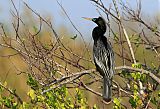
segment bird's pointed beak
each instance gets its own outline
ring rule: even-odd
[[[82,17],[83,19],[92,21],[92,18]]]

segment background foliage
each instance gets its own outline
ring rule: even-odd
[[[54,25],[49,17],[43,17],[24,2],[25,10],[21,16],[13,1],[11,0],[13,7],[12,13],[13,18],[11,27],[1,23],[0,38],[0,69],[4,69],[0,71],[0,108],[25,109],[37,108],[48,109],[92,109],[113,108],[118,109],[133,108],[158,109],[160,105],[160,94],[159,87],[160,81],[159,76],[160,64],[160,56],[159,52],[160,44],[160,31],[158,25],[159,19],[157,16],[157,22],[146,21],[144,17],[141,14],[141,7],[144,5],[137,1],[137,9],[132,9],[126,2],[111,0],[113,6],[109,7],[105,7],[105,1],[97,0],[89,0],[98,8],[100,16],[102,16],[106,19],[107,31],[106,35],[112,43],[115,54],[116,72],[113,82],[113,98],[112,102],[108,104],[103,101],[101,95],[102,84],[101,77],[95,70],[94,64],[92,60],[92,48],[91,43],[89,43],[75,25],[61,4],[57,2],[65,14],[76,31],[76,33],[71,33],[65,26],[60,28],[56,32]]]

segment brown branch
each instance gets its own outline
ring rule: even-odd
[[[102,97],[102,94],[97,92],[90,88],[86,85],[83,83],[80,85],[87,90],[93,93],[94,94],[99,96]]]
[[[87,53],[85,52],[87,51],[89,54],[90,56],[90,50],[88,48],[89,44],[87,45],[85,41],[84,36],[82,34],[77,28],[74,24],[73,22],[63,7],[58,1],[59,0],[56,0],[58,4],[61,8],[64,13],[67,17],[69,21],[73,27],[80,35],[83,41],[85,47],[86,51],[82,53],[83,54]],[[83,57],[85,55],[81,56]]]
[[[13,25],[14,28],[16,33],[16,39],[19,38],[21,40],[19,36],[19,31],[18,33],[20,24],[19,20],[20,21],[19,13],[13,1],[14,0],[11,0],[13,6],[16,12],[17,20],[17,25],[15,26]]]
[[[105,12],[109,14],[113,17],[118,21],[119,20],[116,15],[113,14],[110,10],[103,6],[105,5],[101,4],[96,0],[89,0],[91,1],[98,5],[98,6],[102,7],[102,10],[103,8]]]
[[[115,70],[119,70],[126,69],[136,71],[147,74],[148,75],[153,79],[159,83],[160,85],[160,78],[159,78],[155,75],[149,71],[141,69],[135,68],[128,66],[120,66],[115,68],[117,69]]]
[[[118,19],[120,20],[118,20],[120,24],[126,39],[128,44],[128,46],[130,50],[131,55],[134,63],[136,63],[136,61],[135,57],[131,43],[129,39],[129,37],[123,24],[121,20],[121,17],[119,12],[118,7],[116,3],[116,0],[112,0],[116,11],[117,13]]]
[[[43,94],[56,88],[62,85],[67,84],[79,78],[84,75],[89,74],[90,74],[96,71],[95,69],[90,69],[92,70],[81,71],[83,72],[78,72],[74,74],[67,76],[64,77],[59,79],[59,80],[54,81],[51,83],[47,85],[44,86],[49,86],[54,84],[61,83],[57,86],[53,87],[54,88],[50,88],[48,89],[43,91],[42,94]],[[140,71],[138,72],[144,73],[150,76],[151,77],[160,84],[160,79],[152,73],[146,70],[135,68],[128,66],[120,66],[115,68],[116,70],[120,70],[125,69],[136,71]],[[95,94],[99,96],[101,96],[101,94],[98,94],[100,93],[94,91],[91,89],[85,86],[87,85],[83,84],[82,83],[82,87],[83,87],[89,91],[90,91]],[[127,94],[131,94],[130,93],[119,87],[115,86],[113,87],[118,88],[119,88],[119,91],[121,91]],[[62,83],[61,82],[65,81],[66,82]]]
[[[69,83],[79,78],[84,75],[89,74],[92,72],[95,72],[95,69],[90,69],[92,70],[88,70],[80,72],[79,72],[72,74],[68,75],[70,76],[65,76],[57,80],[43,86],[50,86],[55,84],[60,83],[59,85],[52,88],[50,88],[46,90],[45,90],[40,94],[43,94],[56,88],[57,87],[62,85],[65,84]],[[61,82],[66,81],[63,83]]]

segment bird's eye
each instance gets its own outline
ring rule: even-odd
[[[93,18],[92,21],[95,22],[96,20],[96,18]]]

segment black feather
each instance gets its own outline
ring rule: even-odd
[[[112,93],[112,80],[114,72],[114,55],[111,44],[110,43],[104,35],[106,31],[106,27],[105,22],[103,18],[99,17],[100,18],[94,18],[94,20],[91,20],[95,22],[98,26],[93,29],[92,36],[94,41],[93,50],[93,56],[95,65],[97,70],[103,77],[103,99],[108,102],[111,101]]]

